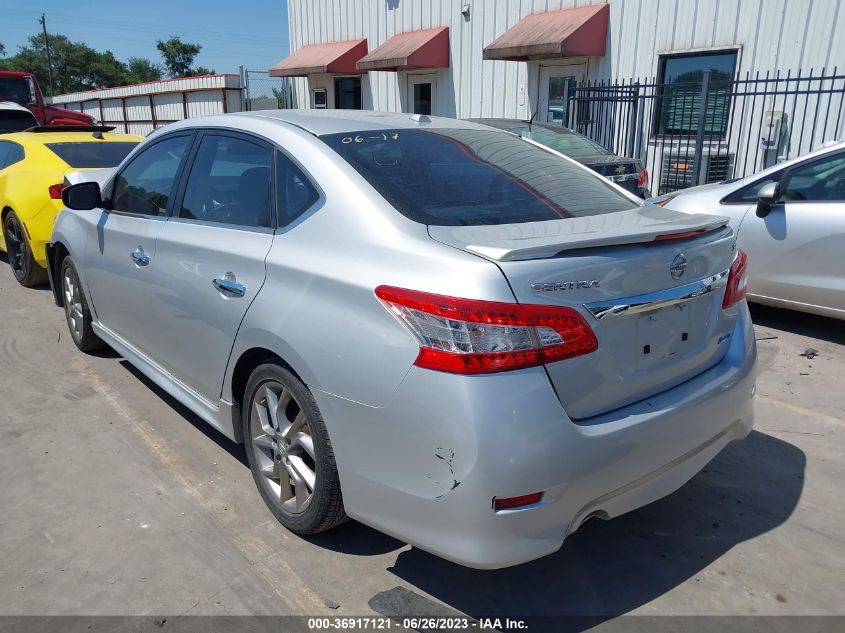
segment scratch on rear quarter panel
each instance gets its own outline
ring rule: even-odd
[[[453,462],[455,457],[454,451],[450,449],[437,448],[434,454],[435,458],[442,461],[448,466],[450,483],[438,481],[433,476],[428,476],[428,479],[434,483],[440,485],[449,485],[449,489],[434,497],[437,499],[442,498],[448,492],[455,489],[460,485],[460,481],[455,478],[455,474]]]

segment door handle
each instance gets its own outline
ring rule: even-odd
[[[221,278],[216,278],[212,280],[212,283],[215,288],[225,296],[236,297],[244,297],[246,290],[246,285],[237,282],[234,275],[231,273],[227,273]]]
[[[131,253],[131,257],[134,263],[138,266],[147,266],[150,262],[150,257],[146,255],[142,247],[140,246]]]

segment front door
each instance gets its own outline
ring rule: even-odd
[[[838,152],[794,167],[785,173],[779,186],[778,201],[765,218],[757,217],[753,208],[746,214],[739,231],[739,245],[749,252],[748,274],[752,281],[748,289],[752,294],[845,310],[845,286],[842,273],[843,249],[845,242],[845,152]]]
[[[98,322],[146,354],[153,350],[161,328],[156,321],[154,308],[159,291],[155,274],[159,266],[156,255],[156,240],[165,225],[184,159],[194,135],[188,133],[167,137],[147,147],[136,155],[117,175],[112,186],[110,200],[105,203],[97,222],[96,233],[87,241],[85,263],[88,291]]]
[[[569,120],[569,107],[571,92],[575,85],[583,80],[585,76],[585,64],[580,64],[569,65],[540,66],[539,104],[537,120],[562,125],[567,125]]]
[[[416,114],[432,115],[434,107],[436,92],[436,74],[424,74],[420,75],[410,74],[408,77],[408,100],[410,111]]]
[[[202,134],[194,156],[189,161],[189,172],[183,182],[173,215],[159,235],[156,249],[158,286],[156,306],[159,329],[156,357],[168,371],[211,403],[219,400],[222,381],[235,337],[246,311],[264,283],[266,257],[272,243],[275,222],[273,196],[273,147],[253,137],[220,131],[207,131]]]

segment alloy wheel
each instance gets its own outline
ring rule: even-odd
[[[313,440],[305,413],[291,392],[276,381],[268,381],[258,388],[254,397],[250,417],[250,432],[262,484],[269,493],[275,505],[285,513],[295,515],[305,512],[311,503],[316,483],[316,466]]]
[[[67,312],[68,322],[74,336],[78,340],[82,338],[84,325],[83,318],[83,314],[80,291],[78,286],[72,273],[72,268],[66,267],[63,277],[63,285],[64,299]]]
[[[26,264],[23,237],[20,224],[13,217],[6,220],[6,243],[9,262],[15,275],[19,279],[23,279],[26,275]]]

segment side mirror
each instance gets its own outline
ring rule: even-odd
[[[776,203],[777,187],[778,183],[772,182],[762,186],[758,192],[758,203],[756,213],[757,217],[764,218],[770,213],[772,206]]]
[[[65,188],[62,192],[62,201],[67,208],[75,210],[91,210],[101,206],[102,202],[99,184],[95,182],[83,182]]]

